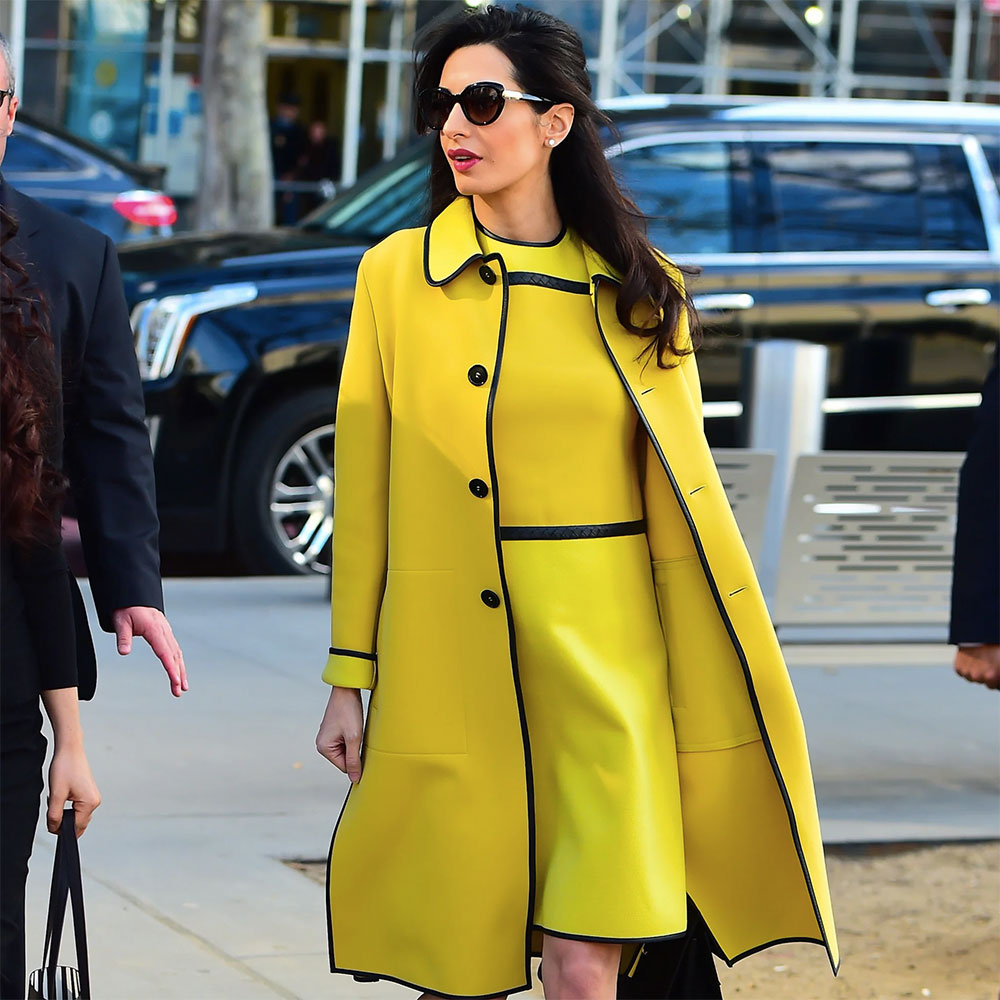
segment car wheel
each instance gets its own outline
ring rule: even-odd
[[[249,573],[258,574],[330,574],[333,513],[333,450],[335,431],[335,392],[329,388],[306,390],[275,405],[255,421],[244,441],[234,479],[233,521],[236,551]]]

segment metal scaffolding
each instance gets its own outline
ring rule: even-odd
[[[655,92],[710,95],[749,94],[906,98],[1000,103],[1000,0],[617,0],[526,0],[571,21],[582,32],[599,99]],[[408,93],[415,28],[488,0],[324,0],[349,14],[347,37],[338,40],[272,38],[267,49],[272,56],[343,61],[345,68],[342,184],[352,183],[358,172],[359,139],[365,127],[379,131],[381,156],[391,157],[410,134]],[[26,0],[0,0],[0,29],[9,32],[19,82],[24,59]],[[158,75],[161,92],[168,95],[173,69],[178,0],[158,0],[165,12]],[[389,29],[381,44],[372,44],[367,35],[376,17],[389,13]],[[367,121],[362,97],[373,93],[378,90],[379,122]],[[245,0],[264,11],[296,6],[296,0]],[[165,137],[166,100],[160,100],[158,136]],[[31,49],[44,49],[58,43],[34,39]]]

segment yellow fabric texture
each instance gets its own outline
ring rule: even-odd
[[[537,545],[579,548],[583,541],[518,542],[518,555],[499,537],[500,515],[523,494],[499,475],[500,414],[518,406],[516,381],[505,382],[506,340],[519,335],[508,317],[513,294],[502,258],[482,253],[469,201],[459,197],[426,229],[402,230],[368,252],[362,261],[338,401],[332,623],[332,654],[323,675],[328,684],[373,688],[364,741],[362,780],[352,787],[335,829],[328,871],[332,969],[390,978],[439,993],[471,997],[528,989],[536,884],[532,848],[537,823],[530,789],[525,702],[529,693],[519,662],[517,593],[541,592],[549,571]],[[798,938],[825,944],[835,967],[839,959],[802,720],[755,575],[704,437],[695,359],[661,370],[615,316],[616,276],[591,248],[583,246],[595,334],[647,437],[642,497],[671,707],[656,738],[674,724],[683,832],[683,867],[665,829],[662,844],[671,879],[681,878],[730,961],[779,939]],[[559,605],[571,623],[619,634],[619,604],[590,600],[586,575],[560,580]],[[592,473],[587,512],[615,505],[623,485]],[[542,488],[531,508],[563,520],[567,495],[557,480]],[[586,469],[585,442],[566,437],[567,459]],[[482,499],[468,487],[476,477],[489,485]],[[528,647],[528,664],[549,655]],[[649,636],[636,628],[644,660]],[[567,318],[553,314],[548,324],[561,329]],[[589,742],[586,722],[576,744]],[[586,915],[597,920],[600,900]]]
[[[531,752],[535,835],[535,926],[566,935],[615,939],[647,939],[683,932],[687,920],[679,788],[664,648],[645,532],[611,537],[501,540]],[[483,253],[500,255],[511,281],[501,379],[495,399],[493,434],[501,528],[633,523],[644,518],[637,456],[638,418],[597,334],[583,245],[569,232],[554,247],[516,244],[479,233]],[[541,284],[538,275],[569,280],[573,285]]]

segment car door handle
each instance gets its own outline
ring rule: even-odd
[[[719,294],[709,294],[693,296],[694,306],[700,311],[723,311],[746,310],[751,308],[756,304],[753,295],[746,293],[721,293]]]
[[[977,305],[986,305],[990,303],[992,297],[990,291],[985,288],[955,288],[951,289],[941,289],[928,292],[925,296],[926,303],[935,308],[952,309],[960,306]]]

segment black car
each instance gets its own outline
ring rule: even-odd
[[[825,344],[830,352],[824,447],[831,449],[964,450],[981,384],[1000,333],[1000,213],[997,190],[1000,156],[1000,110],[983,106],[824,99],[720,101],[655,97],[617,101],[609,107],[619,133],[607,147],[622,180],[649,218],[652,241],[676,260],[703,268],[691,285],[707,334],[700,358],[708,436],[713,447],[746,444],[740,385],[747,341],[790,337]],[[332,469],[336,385],[349,319],[357,264],[363,251],[397,228],[423,224],[430,145],[422,141],[293,228],[265,233],[180,237],[122,251],[154,445],[165,550],[234,552],[252,572],[328,571],[333,490]]]
[[[14,187],[26,195],[82,220],[117,241],[170,235],[178,214],[172,199],[157,188],[163,183],[164,167],[133,164],[92,143],[19,111],[13,133],[8,141],[3,162],[4,178]]]

